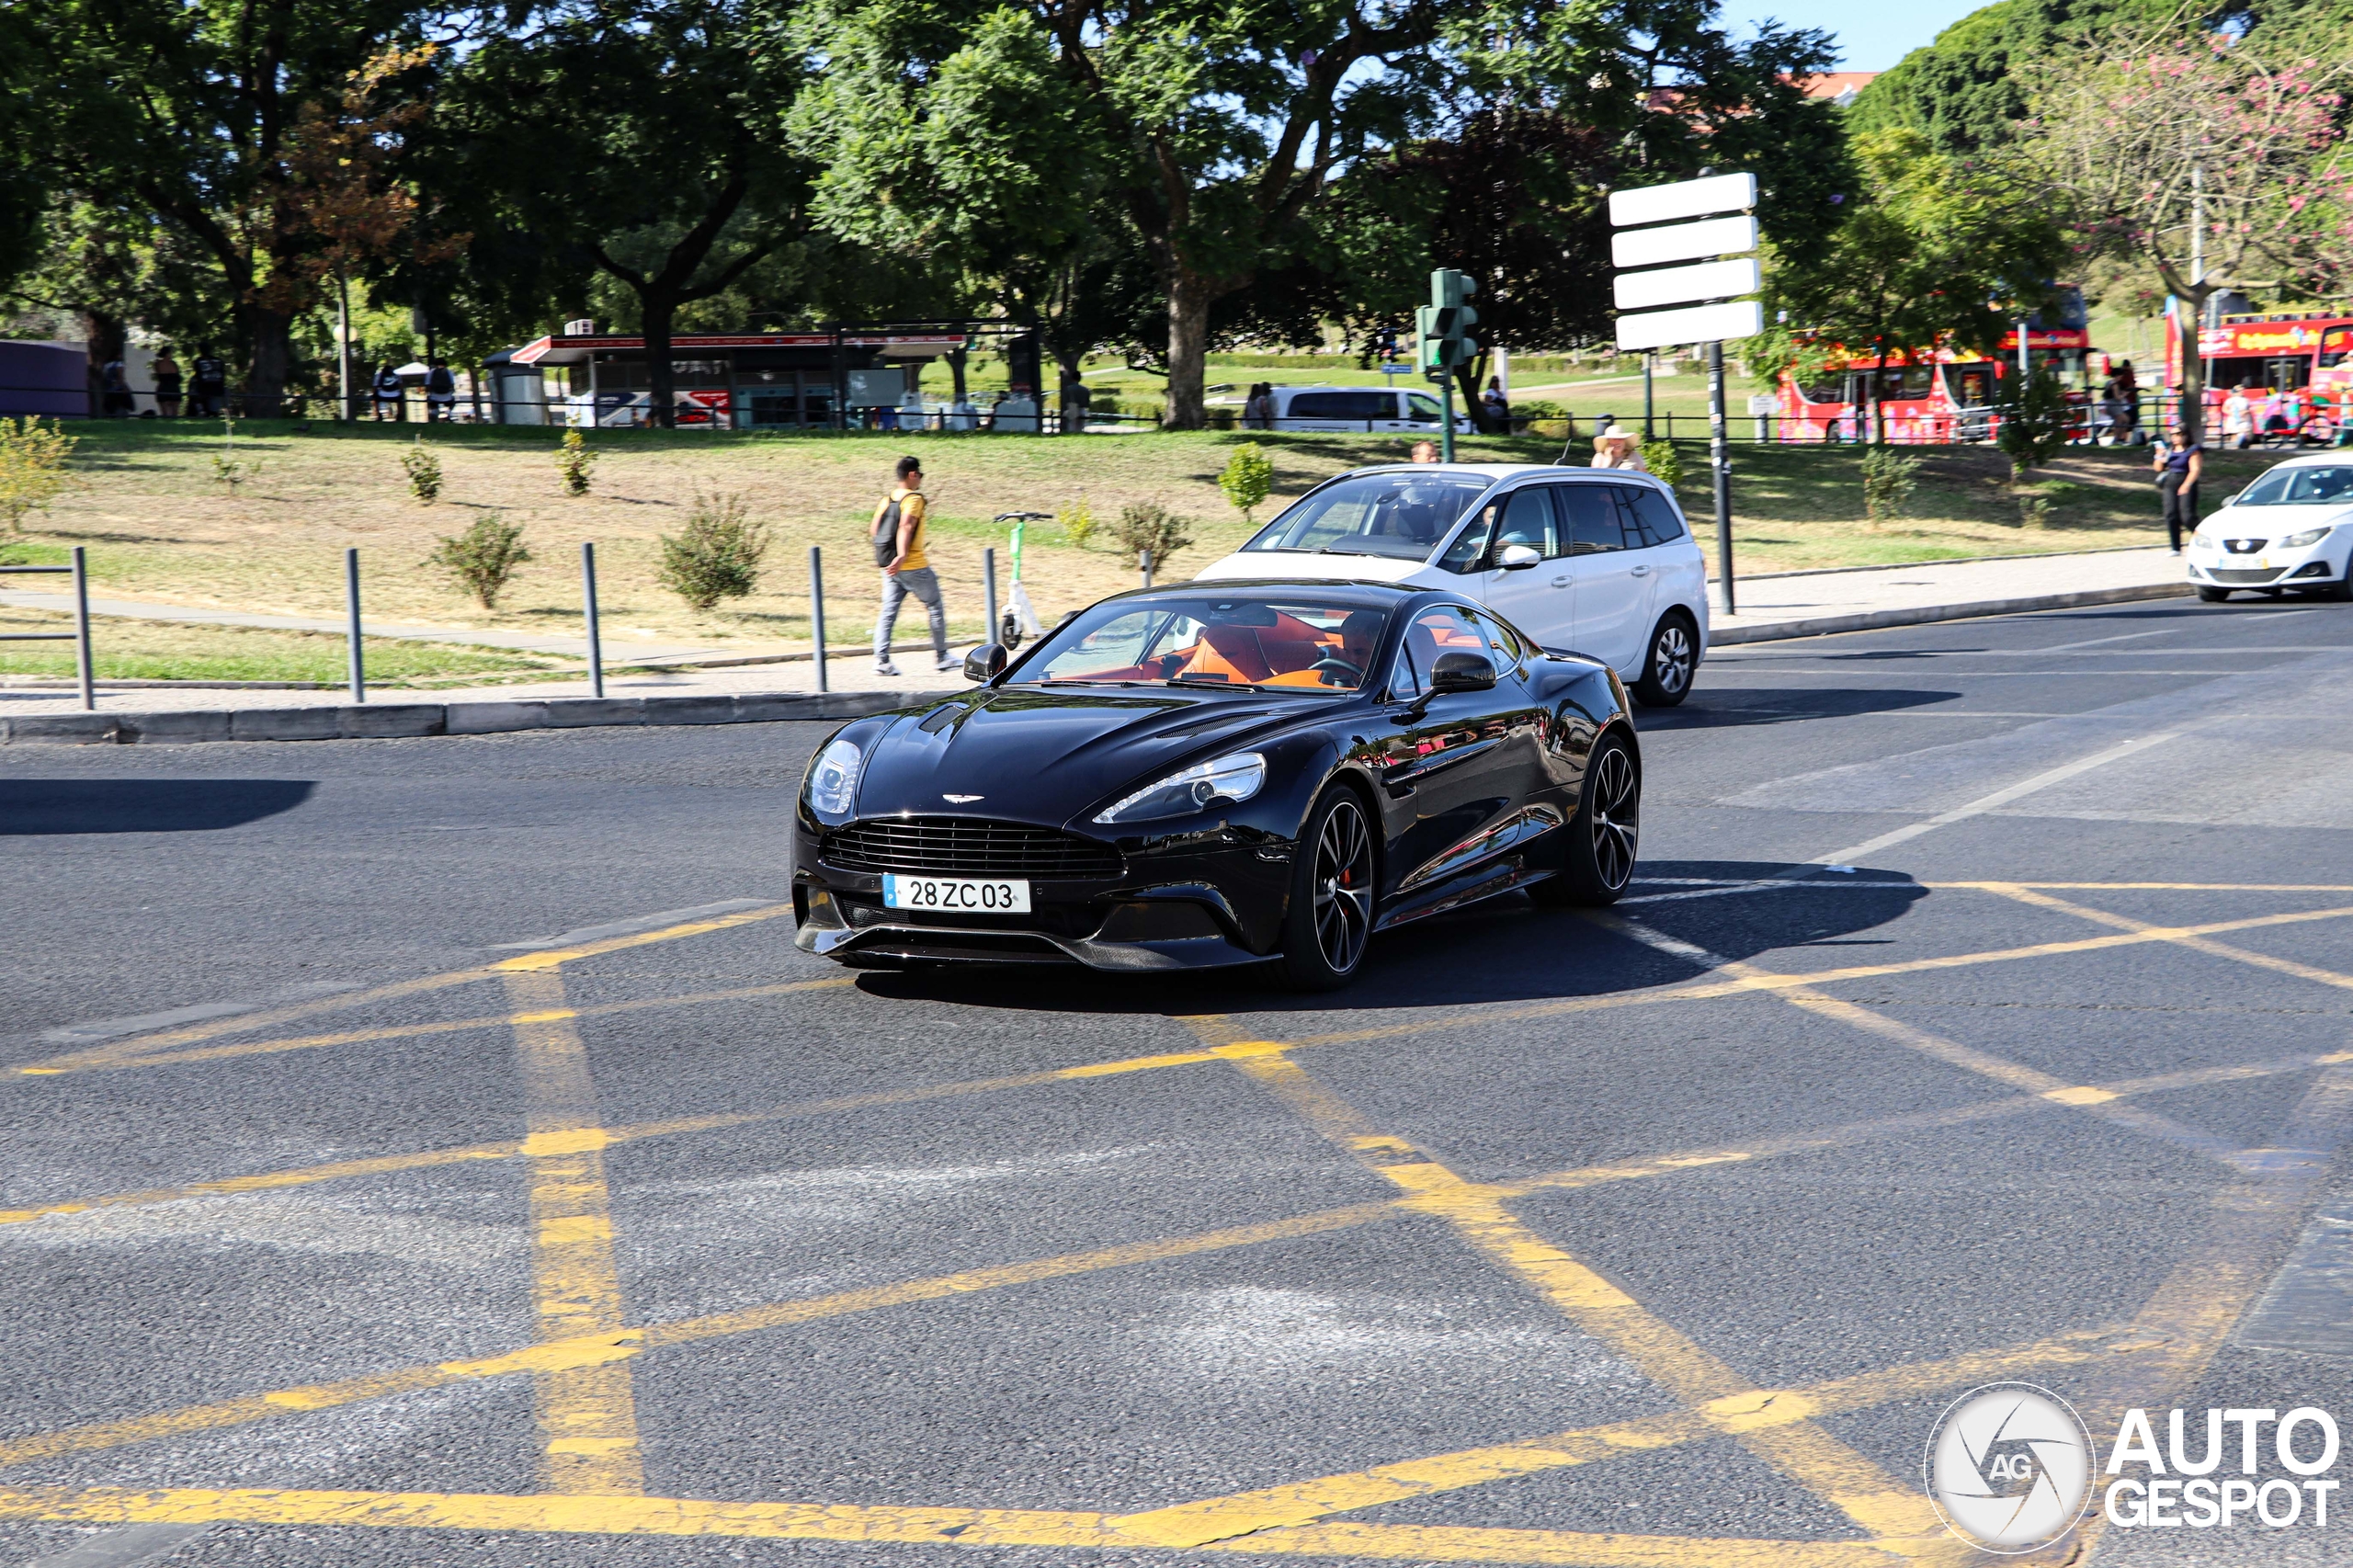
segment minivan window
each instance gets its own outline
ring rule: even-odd
[[[1594,483],[1554,486],[1567,522],[1569,554],[1583,555],[1624,549],[1627,541],[1614,494],[1616,487]]]
[[[1640,528],[1643,545],[1656,545],[1684,537],[1686,530],[1676,508],[1662,493],[1647,485],[1626,485],[1616,487],[1629,516]]]
[[[1394,394],[1389,392],[1336,391],[1297,393],[1290,399],[1285,412],[1285,417],[1347,420],[1391,419],[1396,418]]]
[[[1493,556],[1510,545],[1525,545],[1537,551],[1540,555],[1548,558],[1563,555],[1552,510],[1543,486],[1526,486],[1504,498],[1500,527],[1494,540],[1489,564],[1494,564]]]
[[[1246,551],[1290,551],[1425,560],[1451,526],[1488,486],[1485,480],[1422,471],[1392,472],[1347,476],[1323,486],[1287,508],[1243,548]]]
[[[1438,400],[1423,393],[1413,392],[1408,394],[1410,409],[1410,417],[1415,420],[1435,423],[1443,423],[1443,415]]]

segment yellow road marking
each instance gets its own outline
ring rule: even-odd
[[[551,966],[506,972],[529,1133],[521,1148],[529,1165],[534,1300],[541,1345],[615,1338],[628,1328],[612,1248],[613,1233],[602,1151],[611,1140],[598,1121],[585,1045],[566,1006],[562,973]],[[542,1477],[549,1491],[570,1494],[636,1494],[643,1491],[631,1375],[626,1358],[539,1369],[534,1374],[537,1418],[542,1444]]]
[[[1911,884],[1935,889],[1969,889],[1996,892],[2010,888],[2066,891],[2071,890],[2302,892],[2324,893],[2353,892],[2353,884],[2212,883],[2165,881],[1939,881]]]
[[[1762,1393],[1677,1330],[1647,1312],[1622,1289],[1518,1221],[1504,1206],[1505,1193],[1492,1185],[1468,1182],[1410,1144],[1370,1128],[1360,1113],[1283,1055],[1260,1055],[1238,1061],[1235,1067],[1290,1106],[1326,1137],[1411,1194],[1407,1206],[1441,1215],[1479,1253],[1540,1290],[1570,1319],[1685,1402],[1709,1415],[1718,1427],[1879,1538],[1934,1538],[1941,1526],[1925,1498],[1808,1420],[1771,1426],[1722,1418],[1721,1402]]]
[[[582,958],[722,930],[792,914],[790,902],[709,920],[580,944],[574,948],[530,954],[484,966],[478,966],[182,1027],[114,1041],[102,1047],[63,1054],[14,1069],[18,1074],[54,1074],[107,1065],[168,1048],[275,1026],[286,1022],[499,977],[504,972],[544,969]]]
[[[2197,951],[2337,988],[2353,989],[2352,975],[2210,940],[2199,935],[2171,935],[2159,937]],[[2034,890],[2034,884],[1984,883],[1985,889],[2025,903],[2134,933],[2154,933],[2164,929],[2154,925],[2052,897]]]
[[[103,1523],[209,1523],[686,1537],[791,1539],[836,1541],[1133,1550],[1138,1543],[1093,1512],[719,1501],[620,1495],[530,1495],[298,1490],[131,1489],[46,1487],[0,1490],[0,1517]],[[1891,1568],[1890,1551],[1867,1544],[1347,1525],[1274,1532],[1217,1550],[1288,1554],[1592,1565],[1596,1568]]]

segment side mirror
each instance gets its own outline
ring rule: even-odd
[[[1000,644],[989,643],[974,649],[966,655],[963,665],[963,676],[975,684],[983,684],[1003,673],[1008,663],[1006,649]]]
[[[1510,544],[1504,547],[1496,558],[1496,563],[1502,570],[1514,571],[1531,569],[1540,564],[1543,558],[1535,549],[1524,544]]]
[[[1492,689],[1497,684],[1494,665],[1483,655],[1464,652],[1451,652],[1439,654],[1434,662],[1428,689],[1435,694]]]

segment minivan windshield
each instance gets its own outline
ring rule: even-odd
[[[1285,510],[1244,547],[1245,551],[1319,552],[1424,560],[1490,484],[1486,480],[1466,475],[1409,471],[1367,473],[1339,479],[1313,492]]]
[[[2279,466],[2264,474],[2236,498],[2234,506],[2345,504],[2353,504],[2353,466],[2333,465]]]

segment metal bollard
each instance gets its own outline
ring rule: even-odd
[[[359,583],[359,553],[357,547],[347,548],[346,563],[347,614],[347,667],[350,696],[354,703],[364,704],[366,700]]]
[[[1139,565],[1142,574],[1142,586],[1147,590],[1153,586],[1153,562],[1152,552],[1148,550],[1139,551]]]
[[[85,547],[74,546],[72,551],[72,576],[74,602],[77,669],[83,708],[86,710],[95,710],[94,667],[87,591]]]
[[[583,540],[581,548],[584,604],[592,697],[602,699],[605,694],[601,657],[601,639],[593,541]]]
[[[983,643],[995,643],[999,637],[999,608],[995,552],[992,546],[983,549],[984,591],[986,616]]]
[[[809,551],[809,564],[811,589],[813,652],[816,691],[821,694],[829,691],[826,653],[821,547],[812,545]]]

